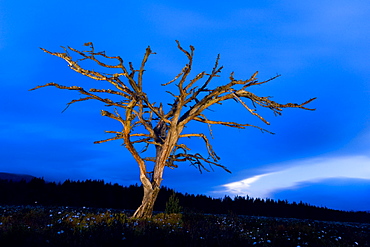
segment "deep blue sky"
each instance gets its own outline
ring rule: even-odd
[[[251,90],[261,96],[274,96],[274,100],[281,102],[302,102],[312,97],[319,97],[310,106],[318,109],[314,112],[287,108],[279,118],[267,111],[259,111],[272,125],[267,126],[251,115],[239,104],[233,102],[211,109],[213,118],[260,125],[267,128],[277,135],[262,134],[258,129],[237,130],[225,127],[213,127],[214,137],[211,141],[223,164],[234,173],[230,174],[215,166],[214,172],[200,174],[197,170],[184,163],[178,169],[165,171],[163,184],[179,191],[221,197],[225,195],[249,195],[253,197],[294,200],[331,208],[349,210],[370,210],[370,96],[370,6],[367,0],[273,1],[163,1],[94,1],[20,1],[2,0],[0,6],[0,68],[1,88],[0,93],[1,171],[34,175],[50,181],[97,179],[127,185],[139,182],[137,165],[119,141],[93,145],[94,141],[109,138],[103,130],[120,130],[119,124],[110,119],[99,116],[102,105],[96,102],[84,102],[74,105],[61,114],[68,101],[80,97],[74,92],[48,88],[28,92],[30,88],[50,82],[90,88],[97,84],[69,69],[65,61],[42,52],[39,47],[54,51],[62,51],[60,46],[71,46],[82,50],[85,42],[94,42],[96,50],[105,50],[109,56],[119,55],[127,62],[131,61],[138,67],[148,44],[156,54],[150,57],[144,79],[145,87],[153,99],[167,101],[169,97],[159,85],[168,81],[178,74],[187,59],[176,47],[176,38],[185,47],[192,45],[196,48],[194,74],[212,69],[217,53],[221,54],[221,64],[225,66],[221,77],[215,83],[226,83],[230,72],[234,70],[236,79],[247,79],[258,69],[260,81],[279,74],[283,77]],[[208,134],[206,126],[192,125],[189,129],[198,130]],[[193,150],[202,151],[202,142],[193,141]]]

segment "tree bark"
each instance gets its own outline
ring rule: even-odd
[[[160,188],[158,185],[152,186],[145,186],[144,184],[144,194],[143,198],[142,203],[136,211],[132,217],[135,218],[148,218],[152,217],[153,210],[154,208],[154,204],[157,198]]]
[[[155,166],[152,175],[151,181],[149,184],[148,178],[145,174],[141,173],[141,179],[143,186],[144,190],[144,194],[143,198],[142,203],[136,211],[132,217],[135,218],[148,218],[152,217],[153,210],[154,208],[154,204],[157,198],[158,194],[160,190],[160,186],[163,179],[163,174],[166,162],[170,154],[178,140],[179,136],[178,132],[173,129],[171,133],[167,133],[161,128],[167,128],[164,124],[163,127],[157,128],[161,132],[162,138],[157,138],[157,142],[163,145],[156,145],[156,157]],[[165,140],[163,143],[163,138]]]

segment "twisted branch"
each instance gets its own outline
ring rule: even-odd
[[[143,81],[146,64],[150,55],[154,54],[149,46],[146,49],[139,70],[135,70],[133,64],[129,62],[128,70],[124,64],[123,59],[119,56],[107,56],[104,51],[96,52],[92,42],[83,44],[89,49],[81,51],[71,47],[62,47],[65,52],[51,52],[41,47],[44,52],[61,58],[66,61],[71,69],[90,78],[101,82],[105,81],[114,86],[116,90],[108,89],[98,89],[94,88],[87,90],[82,87],[74,86],[65,86],[55,83],[50,83],[30,89],[33,90],[49,86],[63,89],[76,91],[85,96],[67,103],[67,107],[74,103],[91,100],[98,100],[108,106],[114,106],[125,112],[121,115],[116,109],[114,113],[105,110],[101,110],[101,115],[119,121],[122,125],[122,131],[106,131],[106,133],[115,134],[115,136],[95,143],[101,143],[114,140],[123,139],[125,146],[137,161],[140,169],[140,179],[145,186],[156,185],[160,183],[163,167],[177,168],[176,162],[189,162],[200,170],[210,171],[205,165],[217,166],[230,173],[227,168],[219,163],[220,157],[215,153],[209,140],[203,133],[181,134],[186,124],[193,120],[208,124],[212,137],[211,125],[217,124],[233,128],[243,129],[247,127],[252,127],[268,133],[273,133],[258,126],[227,121],[217,121],[208,119],[204,111],[216,104],[221,105],[224,101],[233,100],[242,104],[248,113],[258,118],[265,124],[270,124],[265,118],[256,112],[257,107],[269,108],[275,115],[281,115],[283,108],[297,108],[307,110],[314,110],[305,106],[315,99],[314,97],[300,104],[294,103],[281,104],[271,100],[270,97],[260,97],[246,90],[250,87],[265,84],[279,77],[279,74],[265,81],[257,81],[258,70],[248,80],[235,80],[234,73],[230,74],[228,82],[222,85],[212,87],[211,82],[215,77],[219,77],[223,67],[219,66],[220,54],[216,57],[214,65],[210,73],[202,71],[189,80],[192,69],[195,48],[191,45],[188,51],[182,47],[180,42],[176,40],[177,48],[187,57],[188,61],[177,75],[170,81],[160,85],[167,86],[177,81],[177,93],[166,91],[175,98],[166,113],[162,106],[150,101],[148,96],[143,90]],[[178,143],[180,138],[198,137],[202,139],[207,149],[209,157],[205,158],[199,153],[192,154],[190,148],[184,144]],[[118,69],[120,73],[104,73],[86,69],[81,66],[81,61],[90,60],[105,69]],[[153,144],[156,149],[156,157],[141,157],[133,144],[146,144],[141,153],[147,151],[149,146]],[[146,161],[156,162],[153,171],[147,171]],[[121,101],[114,101],[108,98],[99,97],[102,95],[121,97]],[[73,52],[79,55],[80,59],[73,59],[69,52]],[[112,64],[105,63],[100,59],[108,59]],[[248,106],[246,102],[251,103],[253,107]],[[136,131],[138,126],[140,131]]]

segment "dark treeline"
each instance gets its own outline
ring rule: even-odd
[[[108,208],[134,210],[140,205],[142,197],[143,191],[141,186],[135,185],[124,187],[117,184],[106,183],[101,180],[71,181],[67,179],[64,183],[47,182],[39,178],[34,178],[30,182],[22,181],[16,181],[0,180],[0,204],[7,205],[27,205],[93,207],[100,208]],[[346,221],[365,222],[370,223],[370,214],[365,212],[351,212],[328,209],[328,208],[312,206],[306,203],[288,203],[288,201],[242,197],[236,197],[233,199],[227,196],[221,199],[217,199],[202,195],[175,193],[179,200],[180,204],[185,212],[217,214],[227,214],[293,218],[310,219],[330,221]],[[160,192],[155,207],[155,211],[164,211],[166,203],[171,195],[176,192],[170,188],[163,187]]]

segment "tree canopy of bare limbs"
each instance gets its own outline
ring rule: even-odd
[[[111,138],[94,142],[99,143],[115,140],[122,139],[125,146],[137,162],[140,172],[140,177],[144,190],[142,203],[135,212],[133,217],[142,218],[151,217],[155,201],[159,192],[165,167],[176,168],[180,162],[189,162],[200,170],[206,170],[209,165],[218,166],[229,172],[227,168],[219,163],[220,159],[213,149],[207,136],[202,133],[192,133],[184,134],[183,129],[191,120],[210,125],[221,125],[229,127],[243,129],[250,126],[257,128],[264,132],[269,132],[263,128],[254,125],[210,119],[205,115],[205,110],[216,104],[220,104],[225,101],[234,100],[244,106],[247,112],[260,119],[265,125],[270,123],[255,111],[257,107],[267,108],[279,116],[284,108],[298,108],[313,111],[305,106],[316,98],[312,98],[301,104],[289,103],[281,104],[271,100],[270,97],[260,97],[248,91],[249,87],[264,84],[276,78],[277,76],[265,81],[258,82],[256,71],[249,79],[243,80],[235,79],[232,72],[228,78],[228,82],[220,86],[211,86],[212,78],[218,77],[223,67],[219,65],[220,56],[217,56],[213,69],[208,73],[204,71],[194,76],[190,76],[193,67],[194,47],[190,46],[189,50],[184,49],[177,40],[177,48],[187,57],[188,62],[172,80],[161,85],[166,86],[175,83],[176,92],[166,91],[173,96],[173,100],[166,111],[161,103],[152,102],[143,88],[143,77],[147,61],[150,55],[154,54],[149,46],[147,47],[139,69],[135,69],[132,63],[125,65],[123,59],[119,56],[109,56],[104,52],[96,52],[92,43],[86,43],[88,50],[82,51],[69,47],[62,47],[65,52],[51,52],[45,49],[41,48],[44,52],[64,59],[71,69],[94,80],[107,82],[114,86],[114,90],[94,88],[87,89],[77,86],[65,86],[55,83],[48,83],[30,90],[51,86],[61,89],[73,90],[79,92],[84,97],[70,101],[67,107],[73,103],[90,100],[97,100],[102,102],[107,106],[114,106],[114,111],[101,110],[101,115],[114,119],[122,124],[122,129],[117,131],[105,131],[114,135]],[[200,137],[208,151],[207,156],[191,152],[191,148],[179,141],[183,138],[193,138]],[[111,69],[115,73],[105,73],[83,68],[80,63],[85,60],[90,60],[105,69]],[[145,154],[151,144],[155,149],[155,157],[147,157]],[[146,145],[143,150],[138,151],[138,144]],[[79,59],[73,59],[70,52],[80,57]],[[148,166],[148,162],[154,162],[154,166]],[[106,94],[111,98],[105,98]],[[140,132],[134,131],[140,128]],[[119,96],[119,101],[115,100]]]

